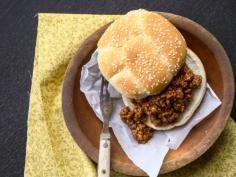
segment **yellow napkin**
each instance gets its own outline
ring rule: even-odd
[[[32,83],[28,121],[27,143],[25,169],[25,177],[96,177],[96,167],[77,145],[72,138],[66,127],[63,117],[61,106],[61,92],[64,75],[68,62],[73,58],[81,43],[85,38],[101,26],[118,17],[111,15],[91,15],[81,14],[74,15],[70,14],[38,14],[38,30]],[[187,166],[181,169],[166,175],[160,175],[164,177],[183,177],[188,176],[197,177],[201,176],[204,177],[208,176],[221,177],[225,176],[230,177],[236,176],[236,131],[234,123],[230,120],[224,132],[212,148],[199,159]],[[112,177],[124,177],[126,176],[118,173],[112,172]]]

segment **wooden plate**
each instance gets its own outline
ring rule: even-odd
[[[193,128],[181,146],[176,150],[169,151],[163,163],[160,173],[166,173],[182,167],[196,159],[204,153],[215,141],[223,130],[229,117],[233,102],[234,92],[234,83],[231,65],[227,56],[222,46],[211,33],[198,24],[184,17],[168,13],[161,13],[166,17],[179,29],[184,36],[187,42],[189,48],[193,50],[201,59],[204,65],[206,71],[208,82],[222,101],[222,105],[207,118],[203,120],[200,124]],[[96,117],[92,109],[89,105],[80,89],[80,75],[82,65],[86,63],[96,48],[98,40],[109,25],[109,23],[99,29],[85,40],[79,49],[76,56],[70,63],[66,72],[63,88],[62,97],[62,105],[66,123],[69,130],[74,139],[80,147],[93,161],[97,162],[98,158],[99,136],[101,129],[101,123]],[[111,145],[111,166],[113,170],[130,175],[141,176],[145,176],[146,174],[132,163],[126,155],[112,132]]]

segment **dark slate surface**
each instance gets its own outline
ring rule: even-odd
[[[236,4],[235,0],[197,0],[180,0],[176,1],[170,0],[146,1],[101,1],[73,0],[69,1],[63,0],[46,1],[48,0],[34,1],[21,0],[21,1],[6,0],[0,2],[0,93],[0,176],[5,177],[15,177],[23,176],[24,169],[27,122],[27,117],[29,101],[29,94],[31,86],[31,79],[34,56],[34,51],[36,39],[37,19],[36,14],[40,12],[75,13],[117,14],[124,13],[132,9],[143,8],[150,10],[166,11],[185,16],[199,23],[215,35],[222,44],[227,52],[232,64],[234,70],[236,70]],[[236,110],[235,107],[232,113],[232,117],[236,118]]]

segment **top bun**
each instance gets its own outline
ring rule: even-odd
[[[186,53],[187,49],[185,40],[179,31],[165,18],[157,13],[140,9],[132,11],[114,21],[103,34],[98,43],[98,65],[100,70],[103,75],[111,84],[119,92],[127,98],[140,99],[150,95],[154,95],[159,93],[168,86],[173,77],[177,74],[179,70],[185,62]]]

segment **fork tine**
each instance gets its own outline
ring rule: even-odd
[[[110,97],[110,95],[108,89],[108,81],[104,80],[104,83],[105,87],[104,85],[105,93],[105,99],[107,99],[107,101]]]
[[[108,89],[106,88],[108,88],[108,84],[107,79],[106,81],[104,77],[103,76],[103,80],[104,88]]]
[[[104,79],[106,78],[102,77],[102,80],[100,92],[100,99],[103,100],[108,100],[110,97],[110,95],[108,91],[108,82]]]
[[[102,77],[101,85],[100,92],[100,98],[104,97],[103,96],[103,92],[104,88],[103,90],[104,86],[104,78]]]

